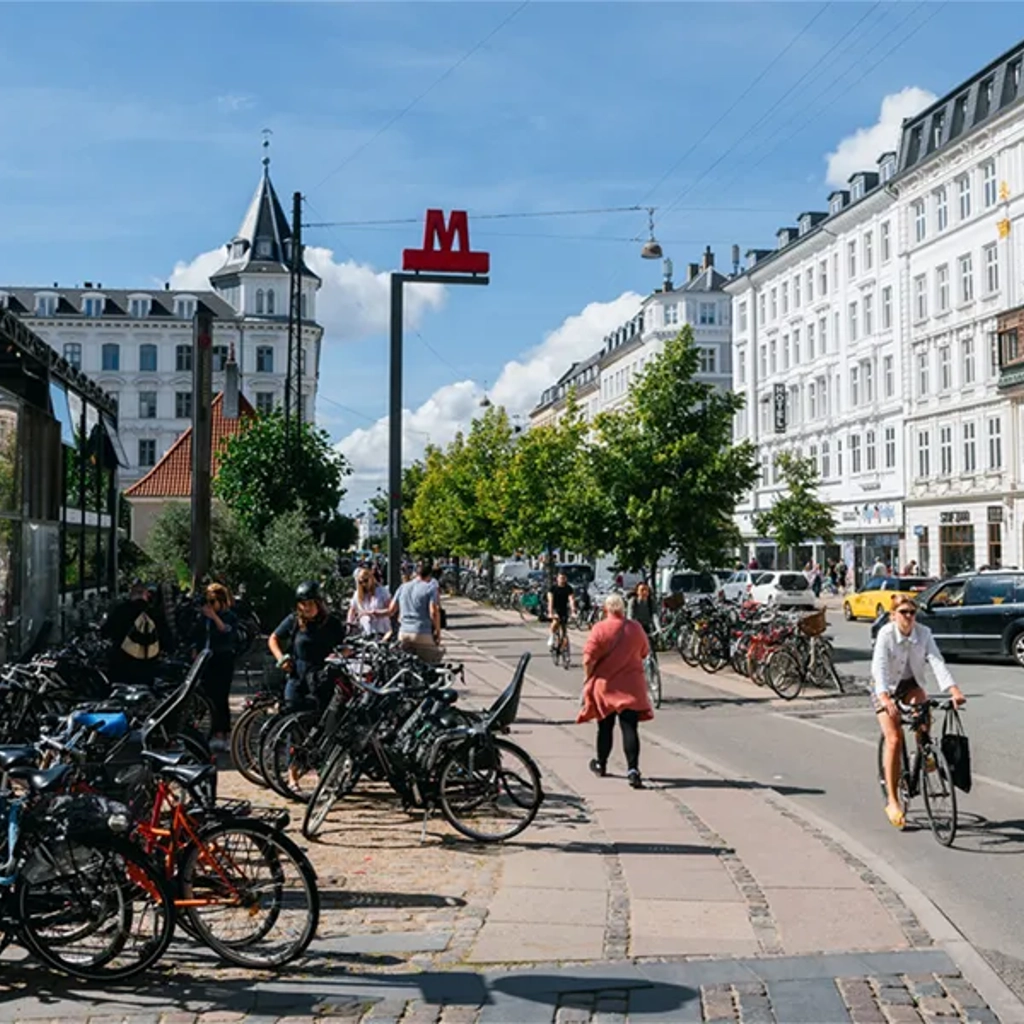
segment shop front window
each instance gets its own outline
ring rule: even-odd
[[[1002,558],[1001,523],[988,523],[988,561],[987,563],[990,568],[1001,568]]]
[[[918,549],[918,560],[919,570],[922,575],[930,575],[930,551],[928,527],[923,527],[919,538]]]
[[[952,575],[972,571],[975,566],[975,549],[974,528],[972,524],[940,525],[940,572],[944,575]]]

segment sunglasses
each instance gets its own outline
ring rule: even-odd
[[[914,617],[918,614],[916,609],[901,609],[897,612],[900,616],[907,617]]]

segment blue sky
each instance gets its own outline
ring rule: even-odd
[[[284,202],[301,189],[310,221],[420,218],[426,206],[465,207],[476,213],[526,213],[639,204],[658,206],[657,231],[680,274],[708,243],[726,266],[730,245],[763,246],[800,211],[824,206],[827,155],[844,139],[877,123],[883,98],[912,86],[942,95],[1024,35],[1024,7],[1007,3],[559,4],[536,0],[528,4],[5,4],[0,42],[0,108],[5,111],[0,167],[0,281],[149,285],[225,242],[237,227],[259,173],[261,128],[273,130],[272,176]],[[475,222],[473,245],[492,251],[492,286],[461,290],[419,305],[407,345],[406,402],[417,432],[407,438],[411,455],[429,437],[443,442],[471,411],[485,381],[511,404],[526,408],[538,379],[600,343],[600,338],[660,276],[659,264],[640,261],[633,237],[645,233],[644,213]],[[385,273],[422,232],[418,224],[309,229],[306,242],[334,253],[319,415],[336,440],[346,438],[365,485],[373,476],[386,397]]]

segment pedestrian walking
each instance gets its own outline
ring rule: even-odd
[[[390,630],[390,617],[389,613],[390,597],[388,589],[379,583],[373,573],[368,569],[362,569],[357,577],[357,587],[350,604],[347,619],[349,626],[358,624],[364,635],[381,637]]]
[[[644,787],[639,768],[640,745],[638,723],[653,718],[643,665],[649,651],[647,636],[639,621],[625,619],[625,604],[620,594],[607,595],[604,603],[605,617],[591,629],[583,653],[585,680],[577,722],[598,721],[596,756],[590,763],[591,771],[605,777],[612,747],[615,721],[619,721],[627,764],[629,785],[637,789]]]
[[[912,560],[907,563],[903,571],[904,575],[912,576],[918,574],[918,566],[916,560]]]
[[[439,586],[433,576],[433,563],[431,558],[422,558],[417,565],[417,576],[399,586],[392,599],[389,610],[391,616],[399,615],[398,640],[403,649],[413,652],[422,660],[430,664],[437,664],[442,660],[444,652],[440,645],[441,635],[440,602]]]
[[[229,748],[228,740],[231,729],[229,697],[233,681],[237,646],[237,618],[231,607],[233,603],[229,590],[222,583],[211,583],[205,590],[198,631],[198,648],[210,650],[210,656],[204,668],[202,686],[211,706],[212,730],[210,749],[214,752],[226,752]]]
[[[876,560],[871,571],[871,576],[874,577],[883,578],[889,574],[886,566],[879,556]]]
[[[840,560],[836,567],[837,577],[837,583],[841,593],[845,594],[847,585],[848,569],[844,561]]]
[[[811,586],[813,592],[816,599],[820,598],[822,590],[823,582],[822,574],[820,565],[815,563],[813,571],[813,576]]]

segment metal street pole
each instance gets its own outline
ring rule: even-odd
[[[193,385],[191,455],[191,563],[193,589],[197,588],[210,567],[211,541],[212,379],[212,344],[213,316],[207,308],[201,307],[194,316],[193,339]]]

